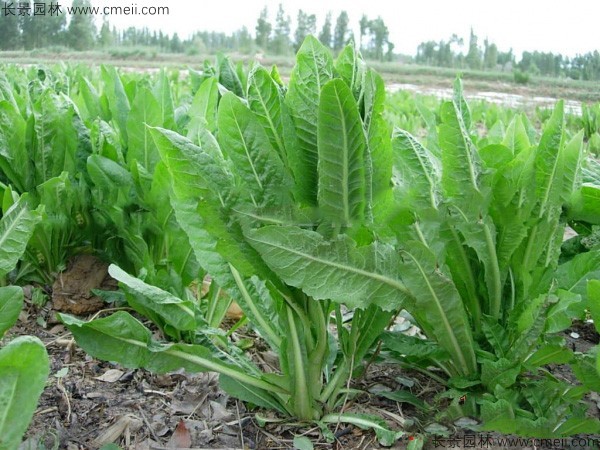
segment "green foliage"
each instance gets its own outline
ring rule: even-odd
[[[7,449],[16,448],[20,442],[35,411],[38,399],[42,392],[49,373],[49,362],[45,347],[41,341],[35,337],[21,336],[11,341],[0,350],[0,412],[0,448]]]
[[[49,372],[49,363],[45,345],[36,337],[22,336],[14,339],[0,349],[0,448],[5,449],[16,448],[26,430],[36,408],[38,399],[42,392]],[[0,222],[0,279],[14,269],[25,250],[28,241],[41,214],[39,210],[31,211],[28,207],[26,194],[20,198],[5,212]],[[17,320],[23,304],[23,289],[16,286],[0,287],[0,339],[12,327]]]
[[[587,279],[596,277],[600,268],[597,251],[592,250],[559,267],[560,250],[566,219],[561,213],[571,199],[581,194],[583,189],[578,183],[582,157],[582,132],[569,139],[564,130],[563,104],[558,104],[537,145],[531,146],[523,117],[516,116],[507,128],[502,143],[479,147],[471,136],[471,115],[457,84],[454,101],[441,104],[438,132],[441,161],[404,132],[396,133],[399,170],[399,202],[413,216],[408,224],[394,228],[402,252],[409,257],[400,277],[416,301],[407,308],[429,339],[439,346],[439,351],[430,350],[432,356],[405,361],[405,365],[425,368],[436,364],[449,376],[448,385],[457,388],[456,399],[468,391],[467,397],[474,401],[464,405],[460,414],[480,413],[488,428],[504,432],[546,437],[552,436],[561,422],[577,415],[579,396],[562,396],[566,385],[549,379],[534,388],[527,379],[545,364],[573,362],[576,356],[563,349],[552,333],[565,329],[585,308],[586,292],[578,286]],[[411,347],[392,333],[386,333],[384,341],[394,354],[412,355]],[[538,390],[544,390],[546,406],[538,408]],[[598,428],[598,423],[588,423],[590,431]],[[405,186],[415,186],[415,190],[407,191]],[[467,333],[458,339],[457,333]]]
[[[221,373],[221,387],[239,398],[303,420],[318,420],[340,407],[346,395],[343,390],[349,378],[360,372],[361,362],[391,317],[404,289],[392,269],[397,256],[378,245],[358,247],[353,239],[342,234],[334,244],[328,242],[332,233],[349,230],[362,236],[361,227],[370,221],[372,187],[370,145],[376,138],[385,141],[383,119],[374,102],[379,102],[381,83],[364,86],[361,78],[348,85],[342,78],[334,78],[334,66],[328,51],[311,36],[303,44],[287,91],[265,70],[256,65],[249,74],[246,86],[222,61],[215,75],[227,88],[214,103],[214,78],[201,81],[194,102],[207,120],[194,122],[191,140],[166,128],[148,127],[171,184],[165,187],[178,222],[187,235],[198,261],[211,276],[213,281],[240,305],[252,325],[279,357],[279,371],[274,374],[263,373],[220,332],[209,327],[198,304],[180,299],[112,267],[110,273],[124,285],[128,304],[159,326],[170,339],[188,344],[164,344],[151,340],[149,331],[125,312],[87,323],[65,316],[62,318],[80,343],[91,355],[161,372],[180,365],[194,371],[215,370]],[[279,268],[276,261],[284,261],[292,251],[298,254],[292,265],[304,264],[306,271],[298,280]],[[340,302],[362,306],[346,325]],[[363,423],[382,431],[382,440],[389,440],[382,425],[367,419]],[[354,96],[354,92],[369,92],[369,104]],[[375,272],[389,264],[390,279]],[[333,317],[338,336],[332,334],[329,324]],[[366,304],[364,297],[373,294],[378,298]],[[379,285],[384,278],[389,285],[383,290]],[[363,65],[359,55],[351,64]],[[116,180],[126,178],[125,173],[111,177]],[[358,73],[358,67],[348,67],[350,73]],[[294,184],[294,177],[304,180]],[[389,263],[379,260],[385,255]]]
[[[517,84],[524,84],[522,85],[529,83],[530,79],[530,73],[523,71],[519,69],[515,69],[513,72],[513,76],[514,80]]]
[[[252,64],[248,70],[223,55],[184,79],[176,72],[120,74],[114,68],[10,69],[0,76],[0,182],[1,194],[0,277],[49,283],[73,253],[94,252],[115,263],[109,273],[120,282],[123,302],[153,325],[154,331],[125,311],[89,322],[65,315],[61,318],[84,349],[97,357],[158,372],[178,369],[219,372],[222,387],[233,396],[290,417],[317,422],[323,429],[334,420],[374,428],[382,444],[389,445],[399,437],[376,418],[337,413],[353,392],[345,387],[364,370],[366,358],[397,311],[407,310],[427,339],[385,331],[379,359],[422,371],[449,388],[436,399],[450,404],[436,420],[466,415],[483,418],[485,428],[539,437],[596,431],[597,421],[585,419],[581,399],[588,390],[598,390],[597,350],[583,356],[568,349],[558,334],[588,311],[597,316],[596,279],[600,277],[598,162],[585,156],[586,134],[576,130],[583,124],[565,114],[562,102],[552,111],[537,111],[533,123],[544,122],[541,137],[524,114],[480,102],[467,106],[459,80],[450,102],[396,93],[386,102],[384,81],[366,65],[354,47],[343,48],[336,60],[313,36],[304,39],[287,86],[277,71]],[[265,372],[230,338],[234,330],[247,323],[279,358],[275,372]],[[0,288],[0,333],[11,327],[23,303],[20,287]],[[570,364],[581,384],[568,386],[548,373],[547,364]],[[234,300],[245,314],[229,331],[221,329],[225,313]],[[422,400],[400,391],[387,397],[430,410]],[[579,234],[563,244],[567,223]],[[284,36],[284,13],[278,22]]]

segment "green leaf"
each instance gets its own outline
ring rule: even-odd
[[[13,187],[19,192],[25,192],[33,188],[32,181],[34,167],[29,157],[25,139],[26,133],[26,122],[16,107],[11,103],[4,100],[0,102],[0,170],[8,180]]]
[[[578,254],[574,258],[567,262],[562,264],[557,268],[555,276],[557,287],[566,291],[579,295],[585,299],[587,292],[587,286],[588,280],[595,279],[600,279],[600,249]]]
[[[469,217],[473,217],[483,205],[482,195],[479,185],[479,181],[481,170],[481,161],[476,149],[468,133],[468,126],[464,121],[463,115],[467,112],[460,104],[455,101],[442,104],[441,111],[441,117],[442,123],[439,127],[439,141],[442,158],[442,177],[441,184],[446,197],[453,200],[460,209]]]
[[[279,386],[262,379],[257,368],[248,360],[241,356],[242,360],[238,361],[230,357],[225,361],[212,350],[202,345],[178,344],[163,344],[152,340],[152,333],[137,320],[127,313],[120,311],[106,318],[85,322],[65,314],[59,314],[59,318],[73,334],[78,344],[90,355],[108,361],[115,361],[129,368],[144,368],[157,373],[164,373],[183,368],[189,372],[199,372],[214,371],[234,379],[249,386],[276,394],[286,394],[285,390]]]
[[[118,312],[106,318],[94,320],[90,322],[85,322],[69,315],[59,314],[60,319],[73,334],[79,346],[92,356],[105,360],[118,362],[128,368],[146,367],[152,355],[149,348],[152,340],[150,331],[136,319],[126,312]]]
[[[380,336],[389,324],[393,314],[390,312],[384,312],[378,307],[372,306],[364,310],[355,310],[353,318],[353,327],[356,327],[358,337],[355,344],[352,347],[352,353],[348,356],[356,361],[361,361],[377,341]]]
[[[408,450],[422,450],[423,447],[425,443],[425,439],[418,435],[415,436],[414,434],[409,437],[409,442],[406,448]]]
[[[242,98],[245,96],[244,91],[244,87],[236,71],[236,70],[229,57],[218,53],[217,58],[219,78],[219,82],[227,89],[237,96]]]
[[[471,112],[467,103],[464,97],[462,81],[458,76],[453,83],[453,98],[452,102],[457,113],[465,127],[465,129],[468,133],[470,130],[472,125],[471,120]]]
[[[328,82],[322,88],[319,102],[318,125],[318,204],[325,217],[331,221],[343,226],[348,226],[354,221],[363,219],[365,210],[365,165],[364,156],[366,143],[358,108],[351,91],[343,80],[336,79]]]
[[[600,432],[600,422],[598,419],[588,418],[569,418],[554,430],[555,436],[568,436],[584,434],[585,435],[598,435]]]
[[[231,176],[227,169],[218,145],[207,131],[201,133],[200,146],[193,143],[188,139],[172,131],[159,128],[151,128],[151,134],[156,144],[162,159],[172,176],[174,193],[183,198],[200,198],[207,190],[213,190],[225,198],[232,187]]]
[[[245,384],[271,392],[285,394],[285,390],[255,376],[256,368],[249,374],[250,362],[246,361],[242,367],[231,363],[231,358],[226,362],[215,356],[209,348],[200,345],[180,344],[162,344],[153,340],[151,331],[128,313],[120,311],[106,318],[86,322],[65,314],[59,314],[59,318],[73,334],[78,344],[88,353],[97,358],[109,361],[115,361],[128,368],[144,368],[157,373],[164,373],[182,368],[189,372],[214,371],[233,378]]]
[[[377,394],[378,395],[400,403],[406,403],[410,404],[423,411],[430,411],[432,407],[409,391],[396,391],[388,392],[384,391]]]
[[[317,205],[317,169],[318,153],[317,140],[318,108],[320,95],[322,88],[333,76],[333,63],[330,52],[314,37],[308,35],[297,54],[296,64],[290,76],[289,88],[285,98],[294,122],[298,139],[297,145],[292,148],[288,148],[288,157],[290,162],[294,161],[296,166],[293,171],[299,191],[303,200],[312,205]]]
[[[414,336],[408,336],[402,333],[388,332],[384,332],[381,337],[382,341],[385,345],[385,347],[405,357],[413,357],[423,359],[430,358],[436,360],[444,360],[448,358],[448,354],[437,344],[429,340],[425,340]]]
[[[568,206],[567,213],[570,220],[581,221],[596,225],[600,225],[600,186],[596,185],[585,184],[573,193]]]
[[[16,323],[23,305],[23,291],[21,287],[13,286],[9,286],[7,287],[0,287],[0,339],[4,336],[5,332],[9,329]]]
[[[556,333],[564,330],[571,326],[573,319],[585,317],[585,311],[586,305],[579,294],[577,294],[559,289],[555,292],[558,297],[558,302],[550,307],[548,311],[545,333]]]
[[[399,278],[397,271],[398,260],[393,248],[384,244],[378,244],[357,248],[355,243],[347,236],[341,235],[334,241],[328,242],[318,233],[290,226],[268,226],[257,230],[248,230],[245,234],[251,245],[258,250],[268,265],[289,285],[300,288],[307,294],[317,299],[328,299],[345,304],[350,307],[365,307],[374,303],[385,310],[390,310],[403,304],[411,296]]]
[[[149,126],[164,126],[163,120],[160,107],[150,90],[142,87],[138,89],[126,122],[127,126],[128,141],[127,160],[129,165],[134,159],[145,168],[149,173],[153,173],[156,164],[160,159],[156,146],[150,134]]]
[[[161,289],[147,284],[137,278],[131,276],[114,264],[109,266],[109,274],[115,279],[127,287],[129,291],[138,294],[135,299],[145,308],[147,308],[156,313],[167,323],[179,330],[195,330],[197,326],[195,317],[196,311],[194,304],[190,301],[184,301]]]
[[[27,205],[28,195],[24,194],[18,201],[9,208],[0,221],[0,279],[4,277],[7,273],[14,269],[17,263],[22,256],[37,224],[41,219],[41,215],[42,207],[34,211],[30,211]]]
[[[286,164],[287,158],[287,154],[284,139],[284,134],[283,115],[287,113],[284,111],[283,98],[279,86],[271,77],[267,70],[260,65],[256,65],[251,71],[248,77],[248,106],[256,115],[263,127],[273,148],[276,149],[282,161]]]
[[[590,312],[594,321],[594,325],[598,333],[600,333],[600,280],[589,280],[587,284],[588,302]]]
[[[397,173],[398,179],[402,193],[402,201],[408,202],[416,211],[420,208],[430,208],[437,209],[441,199],[440,184],[440,171],[439,162],[435,156],[420,144],[412,135],[402,130],[395,130],[392,141],[394,161],[394,168]]]
[[[559,101],[553,112],[552,116],[546,124],[541,138],[539,143],[535,161],[536,173],[536,195],[539,200],[539,210],[538,215],[540,218],[547,214],[551,217],[559,212],[560,207],[562,206],[560,197],[562,188],[562,181],[561,148],[563,144],[564,110],[564,105],[563,101]]]
[[[101,75],[104,85],[104,93],[108,101],[113,120],[115,121],[121,133],[122,143],[126,145],[128,141],[127,134],[127,118],[131,109],[129,100],[125,92],[120,76],[114,67],[102,65],[101,68]]]
[[[347,45],[339,54],[335,62],[335,70],[346,84],[351,90],[353,95],[357,102],[359,101],[362,94],[363,80],[365,76],[366,66],[358,50],[352,45]]]
[[[188,125],[188,130],[187,137],[195,143],[197,135],[201,129],[205,129],[212,133],[216,132],[217,128],[217,110],[219,97],[218,84],[217,80],[211,77],[203,81],[195,95],[188,111],[190,117],[190,121]]]
[[[501,357],[505,357],[509,344],[508,334],[502,325],[489,316],[484,316],[482,323],[482,330],[488,342],[493,349],[496,356]]]
[[[560,163],[562,167],[562,171],[563,177],[561,189],[561,199],[563,204],[567,203],[580,184],[580,173],[583,156],[583,131],[580,131],[568,142],[561,148],[560,159]]]
[[[404,260],[400,267],[403,281],[410,292],[415,299],[415,303],[407,309],[417,320],[430,338],[434,339],[449,353],[458,374],[467,376],[476,372],[476,367],[473,338],[467,315],[460,296],[455,286],[445,273],[444,268],[440,268],[434,254],[422,244],[417,242],[411,242],[410,249],[402,252]]]
[[[496,244],[496,231],[494,223],[490,216],[486,216],[476,221],[465,221],[463,215],[459,215],[456,226],[464,238],[464,244],[474,250],[481,265],[483,264],[485,285],[486,288],[484,298],[487,302],[482,309],[496,320],[500,317],[502,306],[502,282],[497,253]]]
[[[485,400],[481,402],[481,418],[484,422],[481,430],[494,430],[505,433],[514,433],[517,428],[517,423],[515,419],[515,413],[513,407],[509,401],[502,399],[493,401],[489,400]]]
[[[254,114],[233,94],[227,92],[221,100],[218,112],[218,140],[223,153],[232,160],[234,170],[244,182],[248,189],[254,205],[272,207],[280,204],[285,196],[290,184],[286,177],[286,171],[280,158],[276,151],[272,146],[263,128]]]
[[[506,388],[514,385],[521,370],[520,364],[505,358],[501,358],[496,361],[483,360],[481,364],[481,382],[492,392],[498,385]]]
[[[102,109],[100,103],[100,98],[96,88],[86,77],[82,76],[79,79],[78,87],[88,113],[88,117],[85,119],[93,120],[97,118],[101,118],[106,121],[108,118],[103,116]]]
[[[342,413],[340,414],[331,414],[324,416],[320,421],[324,423],[348,423],[357,426],[362,429],[370,429],[376,432],[378,442],[384,446],[391,446],[406,433],[402,431],[394,431],[389,428],[383,419],[374,415],[362,414]]]
[[[305,436],[294,436],[293,443],[294,449],[297,450],[312,450],[315,448],[314,447],[310,439]]]
[[[174,119],[174,109],[171,88],[171,81],[168,77],[165,69],[161,69],[152,93],[157,101],[157,103],[159,114],[159,125],[168,128],[174,128],[175,124]]]
[[[219,385],[227,394],[246,402],[264,408],[275,410],[283,414],[287,414],[287,412],[278,400],[269,392],[252,386],[247,386],[239,381],[224,375],[219,376]]]
[[[113,443],[109,443],[111,444],[106,444],[102,446],[99,450],[122,450],[119,446]]]
[[[0,449],[14,449],[18,447],[36,409],[38,400],[45,386],[46,380],[49,374],[49,359],[44,345],[38,338],[29,336],[21,336],[8,343],[5,347],[0,350]]]
[[[88,174],[96,190],[93,195],[101,199],[103,204],[113,207],[123,207],[131,202],[129,192],[134,186],[134,181],[130,172],[119,164],[110,159],[100,155],[91,155],[87,161],[87,168]],[[101,198],[99,194],[103,194]]]
[[[586,355],[584,357],[580,358],[571,364],[573,372],[579,381],[590,390],[598,392],[600,391],[600,377],[597,368],[597,363],[592,356]]]
[[[76,158],[79,136],[73,124],[73,118],[76,114],[74,107],[70,99],[62,95],[56,95],[48,89],[33,106],[33,114],[29,119],[33,126],[33,131],[30,137],[30,158],[35,162],[34,166],[36,179],[35,183],[40,184],[52,178],[60,175],[63,171],[74,172],[76,168]]]
[[[364,125],[368,143],[367,152],[365,156],[365,171],[367,206],[372,209],[375,219],[386,216],[389,212],[389,205],[392,201],[392,193],[391,186],[393,158],[392,154],[391,131],[387,121],[384,117],[385,97],[385,85],[382,77],[372,70],[368,70],[364,77],[364,93],[363,97],[364,111]]]
[[[178,223],[185,232],[198,262],[228,294],[237,301],[258,331],[274,348],[278,347],[280,339],[275,320],[271,320],[270,315],[263,307],[263,302],[249,294],[251,288],[245,279],[253,274],[260,274],[261,278],[268,279],[270,273],[255,250],[244,241],[240,231],[231,226],[219,216],[220,202],[226,199],[231,188],[230,176],[224,167],[224,163],[218,147],[209,133],[204,131],[201,136],[201,147],[194,145],[187,139],[167,130],[153,129],[152,134],[163,159],[171,175],[174,194],[171,199]],[[219,195],[218,199],[212,198],[209,188],[215,191],[214,196]],[[233,274],[232,266],[239,276],[237,280]]]
[[[569,349],[559,345],[546,344],[544,345],[529,357],[526,361],[527,366],[532,367],[540,367],[549,364],[565,364],[570,362],[574,356],[573,352]]]
[[[511,121],[508,126],[502,144],[510,149],[513,154],[517,154],[524,150],[529,148],[531,144],[521,115],[516,115]]]

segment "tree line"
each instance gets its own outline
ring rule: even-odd
[[[354,41],[366,58],[382,61],[395,61],[401,56],[394,53],[394,45],[389,39],[389,28],[381,17],[373,18],[363,15],[358,22],[358,36],[355,36],[347,11],[341,11],[335,18],[330,11],[318,29],[316,15],[300,8],[295,15],[294,30],[292,34],[292,18],[280,4],[275,13],[275,20],[271,20],[267,7],[262,8],[252,33],[246,26],[232,33],[200,31],[185,39],[180,38],[177,33],[171,35],[158,31],[132,27],[119,31],[104,20],[98,30],[91,15],[73,15],[68,23],[64,11],[42,17],[34,15],[35,5],[45,4],[48,8],[53,2],[42,0],[33,2],[0,0],[0,50],[26,50],[55,46],[69,47],[75,50],[108,49],[123,47],[150,47],[155,51],[171,53],[203,54],[226,51],[248,54],[263,53],[271,55],[291,55],[297,51],[304,38],[310,34],[317,36],[321,42],[335,52],[339,52],[348,42]],[[468,45],[464,45],[463,39],[455,35],[446,40],[421,42],[414,57],[402,57],[403,61],[412,60],[419,64],[460,69],[499,71],[517,70],[530,74],[589,80],[600,80],[600,53],[596,51],[570,58],[550,52],[524,52],[518,62],[512,50],[500,51],[496,45],[485,38],[481,46],[479,38],[471,29]],[[73,6],[90,6],[90,0],[73,0]]]
[[[511,49],[505,52],[499,51],[498,47],[487,39],[483,40],[483,47],[479,45],[479,38],[471,28],[469,41],[466,52],[462,52],[464,45],[463,39],[454,34],[447,40],[421,42],[418,47],[415,62],[419,64],[442,67],[477,70],[508,71],[516,69],[528,74],[556,77],[568,77],[573,79],[594,80],[600,80],[600,54],[597,50],[570,58],[562,55],[550,52],[524,51],[518,62]]]

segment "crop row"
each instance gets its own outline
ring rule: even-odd
[[[590,106],[590,131],[577,131],[568,122],[561,101],[544,121],[541,133],[524,114],[498,114],[485,133],[464,99],[460,79],[455,82],[453,98],[432,109],[417,101],[407,116],[420,129],[421,141],[403,129],[392,127],[404,105],[387,101],[383,79],[367,67],[356,50],[348,46],[335,60],[314,37],[305,39],[287,85],[276,70],[254,64],[248,71],[223,56],[180,82],[163,71],[155,75],[123,74],[104,66],[99,73],[75,66],[56,70],[8,68],[0,79],[0,185],[3,192],[0,228],[0,276],[3,283],[49,285],[71,255],[91,251],[111,262],[110,274],[120,282],[124,302],[135,314],[124,311],[89,321],[61,313],[60,318],[84,350],[95,357],[161,373],[179,369],[219,372],[222,389],[254,406],[273,410],[283,416],[320,424],[328,437],[327,424],[340,421],[374,429],[382,445],[391,445],[404,432],[391,430],[383,419],[340,410],[354,394],[352,380],[363,373],[368,361],[417,370],[445,388],[431,405],[403,390],[393,398],[416,405],[426,412],[437,409],[436,421],[448,421],[467,416],[479,418],[479,429],[549,438],[600,431],[600,422],[586,416],[585,394],[600,390],[596,348],[586,355],[567,348],[562,333],[575,319],[600,318],[600,166],[587,149],[595,132]],[[0,351],[1,398],[7,398],[6,420],[0,422],[0,448],[12,448],[25,430],[48,371],[42,343],[30,337],[14,339]],[[245,322],[277,357],[276,371],[265,370],[231,340],[233,331]],[[0,287],[1,334],[15,322],[24,298],[20,287]],[[423,333],[409,337],[393,328],[395,317],[402,311]],[[578,382],[570,384],[552,375],[548,365],[569,364]],[[228,331],[223,321],[231,302],[239,304],[245,317]],[[208,294],[191,288],[210,278]],[[143,317],[160,331],[160,339],[139,319]],[[567,225],[578,235],[563,243]]]

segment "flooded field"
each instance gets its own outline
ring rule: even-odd
[[[481,100],[509,107],[521,109],[533,109],[537,107],[546,108],[553,108],[556,103],[559,99],[557,98],[542,96],[527,96],[515,93],[510,93],[490,91],[481,91],[473,92],[465,91],[465,97],[469,100]],[[428,95],[436,97],[440,99],[451,99],[453,94],[452,87],[444,88],[431,86],[401,83],[392,83],[387,86],[388,92],[395,92],[405,90],[424,95]],[[570,114],[581,115],[581,103],[574,100],[565,100],[565,111]]]

